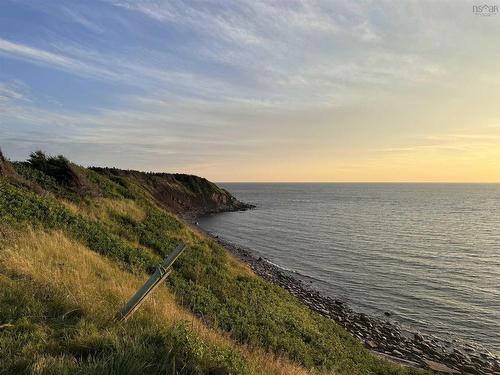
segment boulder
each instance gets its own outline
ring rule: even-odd
[[[457,374],[460,372],[456,370],[449,367],[444,364],[432,361],[427,359],[423,359],[423,361],[430,370],[446,374]]]

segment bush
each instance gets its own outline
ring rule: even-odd
[[[71,198],[75,196],[95,196],[99,194],[97,187],[88,180],[82,168],[70,163],[68,159],[61,155],[57,156],[47,156],[41,151],[37,151],[31,154],[25,165],[32,169],[40,172],[49,177],[48,179],[44,177],[42,183],[46,183],[50,179],[57,184],[57,189],[50,183],[44,186],[54,189],[50,191],[61,194],[65,193],[66,197]],[[36,178],[42,176],[36,172],[31,175]]]

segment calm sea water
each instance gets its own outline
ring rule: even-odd
[[[500,185],[496,184],[220,184],[242,201],[255,203],[258,208],[248,211],[212,215],[200,219],[200,226],[238,245],[249,249],[288,270],[296,272],[324,293],[345,299],[354,310],[380,316],[387,310],[404,326],[446,339],[453,339],[482,345],[496,354],[500,354]]]

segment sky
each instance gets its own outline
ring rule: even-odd
[[[386,1],[355,0],[217,1],[104,0],[70,1],[0,0],[0,146],[9,159],[25,160],[32,151],[40,149],[51,155],[61,154],[82,165],[107,166],[148,171],[179,172],[201,175],[215,181],[324,182],[328,181],[401,182],[500,182],[500,13],[472,11],[475,4],[500,5],[500,1],[475,2],[458,0]]]

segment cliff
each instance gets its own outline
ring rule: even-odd
[[[39,151],[32,153],[27,161],[10,163],[0,151],[0,175],[7,177],[11,182],[22,183],[26,184],[30,180],[31,189],[35,188],[39,192],[44,190],[66,198],[104,196],[108,193],[103,181],[111,181],[115,182],[130,194],[134,191],[149,195],[158,205],[185,218],[190,219],[210,213],[245,210],[255,206],[239,201],[227,191],[204,178],[193,175],[183,174],[157,173],[95,167],[86,169],[73,163],[62,156],[46,156],[43,152]]]
[[[139,186],[150,194],[157,204],[186,218],[193,218],[204,214],[229,211],[245,210],[254,207],[253,205],[239,201],[227,191],[204,178],[193,175],[183,174],[155,173],[130,170],[122,170],[114,168],[96,168],[92,168],[92,170],[115,181],[125,178],[129,181]]]

